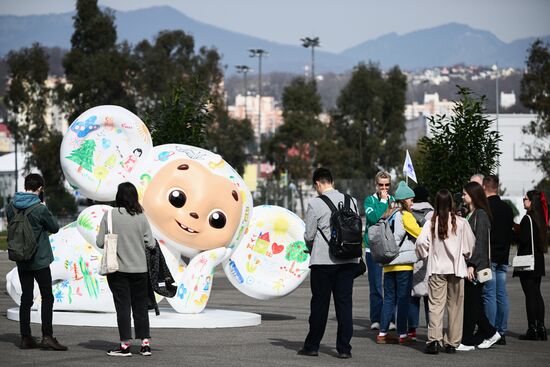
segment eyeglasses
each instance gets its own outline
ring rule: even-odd
[[[377,185],[380,187],[390,187],[390,183],[378,183]]]

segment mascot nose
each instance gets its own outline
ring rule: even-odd
[[[199,217],[197,213],[193,212],[192,213],[191,211],[190,216],[196,219],[200,218]]]

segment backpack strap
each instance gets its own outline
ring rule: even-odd
[[[332,201],[326,195],[322,194],[322,195],[317,196],[325,202],[325,203],[330,209],[332,213],[336,212],[338,210]]]
[[[23,211],[25,216],[28,216],[32,211],[33,210],[41,204],[40,202],[34,204],[24,209],[19,209],[14,206],[13,201],[11,204],[13,212],[16,214],[21,213],[19,212]]]

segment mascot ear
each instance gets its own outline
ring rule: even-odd
[[[79,116],[71,125],[64,137],[61,146],[60,153],[61,165],[66,178],[73,188],[88,198],[100,201],[112,201],[115,197],[118,184],[130,180],[135,167],[145,161],[152,147],[152,141],[149,131],[141,119],[131,112],[119,106],[104,105],[91,108]]]

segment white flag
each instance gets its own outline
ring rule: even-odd
[[[406,154],[406,156],[403,168],[403,172],[406,176],[410,178],[417,184],[417,180],[415,172],[410,155],[407,149]]]

